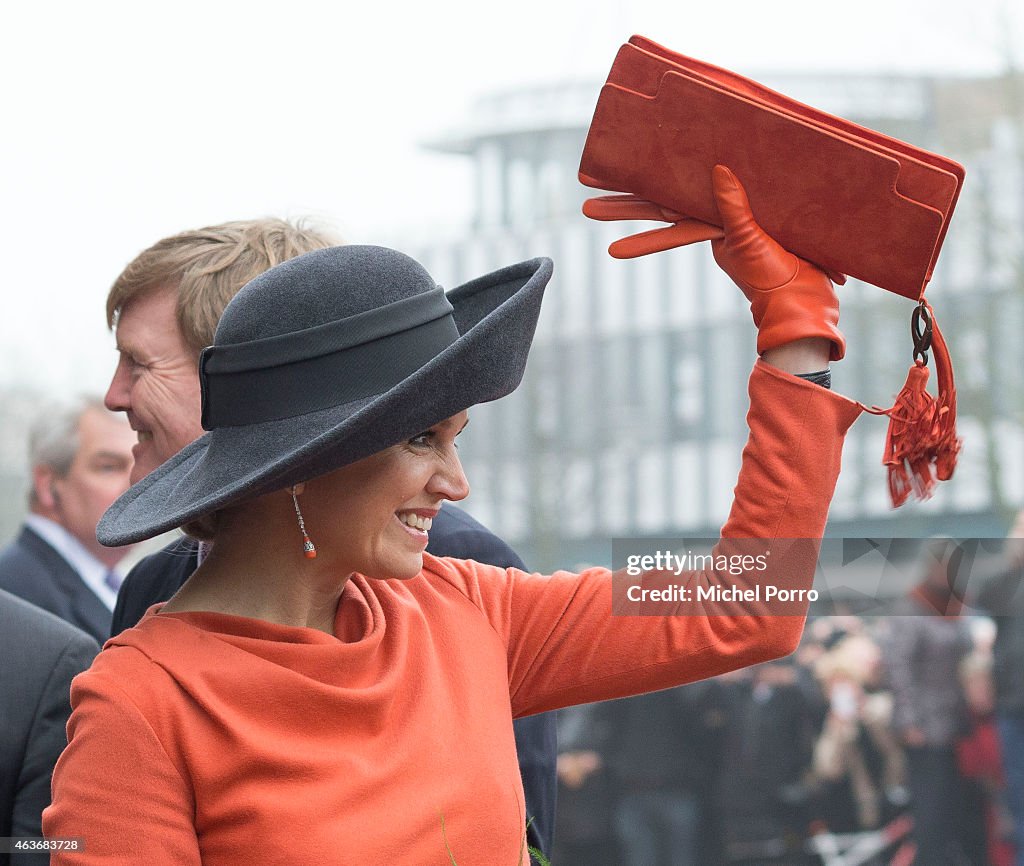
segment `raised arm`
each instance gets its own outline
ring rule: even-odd
[[[769,551],[764,572],[748,569],[737,575],[716,568],[679,573],[649,572],[635,578],[596,567],[577,575],[562,571],[547,577],[453,561],[440,561],[458,571],[506,644],[513,710],[518,715],[635,694],[690,682],[790,653],[800,641],[809,598],[806,593],[813,581],[817,551],[838,473],[843,435],[859,412],[857,405],[817,385],[802,380],[758,361],[750,378],[750,434],[744,452],[733,506],[717,550]],[[759,593],[753,598],[698,603],[697,590],[715,586]],[[666,600],[629,602],[629,588],[673,592]],[[793,593],[789,602],[766,597],[767,587]]]
[[[640,693],[699,679],[792,652],[802,632],[818,550],[838,475],[844,434],[862,410],[858,404],[798,375],[825,373],[830,359],[842,358],[846,345],[838,329],[838,303],[830,279],[820,268],[785,251],[757,226],[741,185],[727,168],[715,168],[715,194],[725,227],[723,236],[712,240],[716,260],[747,296],[758,331],[759,359],[749,379],[749,430],[732,507],[715,553],[727,555],[765,553],[764,570],[748,568],[737,574],[715,567],[677,573],[653,572],[634,578],[596,568],[580,575],[557,574],[549,578],[514,573],[509,596],[484,598],[509,644],[512,700],[519,713]],[[627,594],[633,585],[637,591],[670,589],[671,594],[633,603]],[[720,603],[698,595],[718,585],[739,595]],[[786,601],[766,597],[769,586],[792,593]],[[707,240],[707,234],[690,228],[691,240]]]

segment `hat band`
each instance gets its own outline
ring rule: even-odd
[[[205,430],[254,424],[294,417],[383,393],[401,382],[457,340],[460,335],[452,315],[448,313],[430,321],[365,342],[288,363],[251,369],[210,370],[210,348],[204,351],[199,365],[202,397],[202,425]]]
[[[241,342],[216,343],[203,351],[201,365],[208,373],[235,372],[303,361],[319,355],[335,352],[409,329],[452,313],[453,308],[442,288],[438,286],[375,308],[307,328]]]

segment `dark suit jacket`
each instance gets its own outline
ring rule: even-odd
[[[70,683],[72,678],[90,665],[100,647],[92,638],[54,616],[8,593],[0,591],[0,755],[0,837],[24,835],[41,836],[41,813],[50,803],[51,776],[55,762],[66,745],[66,725],[70,712]],[[17,855],[12,858],[0,852],[0,866],[49,863],[49,855]]]
[[[515,720],[514,725],[520,770],[523,780],[527,814],[532,820],[528,829],[528,843],[550,855],[555,811],[557,742],[554,712]],[[135,625],[151,605],[169,599],[197,567],[197,542],[184,537],[142,560],[132,569],[121,588],[114,613],[112,635]],[[523,562],[508,545],[463,511],[446,503],[433,522],[427,549],[432,555],[469,559],[505,568],[510,567],[525,569]]]
[[[101,643],[109,637],[111,613],[91,589],[84,583],[76,570],[47,542],[28,526],[23,526],[19,535],[0,555],[0,588],[52,613],[88,633]]]

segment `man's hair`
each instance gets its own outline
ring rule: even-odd
[[[266,218],[246,221],[234,221],[167,237],[140,253],[124,270],[110,289],[106,307],[108,326],[113,328],[122,309],[132,300],[154,290],[171,288],[177,291],[176,313],[178,325],[186,344],[198,355],[207,346],[212,344],[217,324],[228,302],[247,282],[277,264],[307,252],[341,243],[325,230],[311,227],[302,221],[292,222],[283,219]]]
[[[80,446],[79,426],[82,416],[91,409],[109,415],[101,397],[83,396],[71,400],[54,404],[39,412],[29,429],[28,443],[30,471],[40,466],[48,467],[59,479],[68,475]],[[31,505],[37,505],[34,486],[30,478],[29,491],[29,501]]]

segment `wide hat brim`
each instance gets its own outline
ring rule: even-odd
[[[216,510],[322,475],[408,439],[475,404],[495,400],[513,391],[522,379],[545,288],[554,269],[550,258],[536,258],[495,271],[446,293],[460,337],[409,376],[384,392],[294,417],[239,426],[223,427],[208,432],[132,486],[108,509],[97,526],[97,539],[106,546],[119,546],[144,540],[189,523]]]

